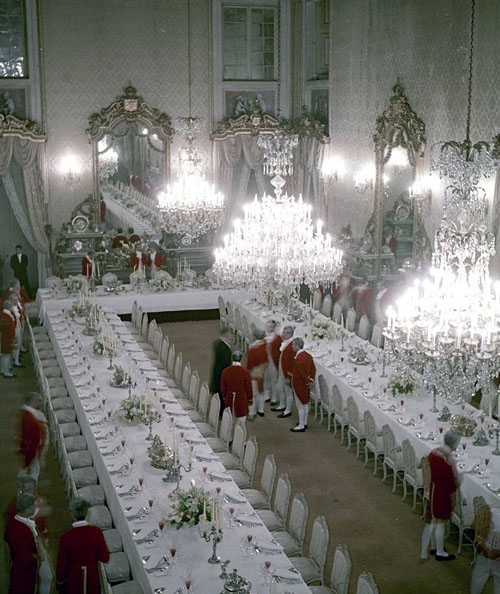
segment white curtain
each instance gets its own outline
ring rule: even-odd
[[[490,273],[497,278],[500,276],[500,168],[498,168],[496,174],[492,205],[491,226],[491,230],[495,238],[495,242],[496,252],[490,262]]]

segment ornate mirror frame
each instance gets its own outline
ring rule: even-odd
[[[164,168],[164,181],[168,180],[170,175],[170,144],[175,131],[171,126],[171,120],[170,116],[156,108],[151,107],[142,97],[137,94],[137,90],[129,84],[124,90],[123,95],[120,96],[108,106],[93,114],[89,118],[89,126],[86,132],[92,147],[93,177],[93,195],[92,224],[99,226],[100,208],[99,210],[100,195],[99,163],[98,142],[108,134],[112,134],[113,130],[121,123],[133,124],[138,122],[145,125],[151,133],[156,135],[159,140],[163,142]]]
[[[414,176],[419,163],[423,158],[425,147],[425,124],[413,110],[403,92],[402,86],[397,82],[393,88],[393,94],[390,99],[389,105],[383,113],[376,121],[376,131],[373,137],[375,145],[375,161],[376,169],[374,189],[374,210],[373,214],[374,234],[374,252],[377,256],[376,268],[375,272],[378,279],[380,273],[381,259],[383,240],[384,193],[384,166],[389,162],[393,149],[400,147],[406,150],[409,163],[413,168]],[[417,228],[420,223],[415,221]]]

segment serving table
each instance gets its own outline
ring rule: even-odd
[[[219,594],[223,588],[220,565],[206,562],[212,553],[212,545],[203,539],[195,526],[176,529],[165,519],[172,509],[168,494],[173,492],[177,484],[163,481],[164,471],[151,467],[147,451],[151,442],[146,440],[149,431],[145,425],[128,424],[115,414],[120,403],[128,394],[127,390],[111,387],[112,372],[108,369],[109,359],[92,355],[93,338],[82,333],[82,326],[61,311],[54,311],[49,308],[46,312],[45,323],[83,434],[87,442],[115,527],[119,530],[134,578],[145,593],[171,594],[180,588],[187,593],[187,584],[193,582],[189,592]],[[103,306],[101,310],[101,330],[116,337],[121,350],[113,362],[128,372],[137,385],[131,392],[136,395],[145,395],[161,414],[161,420],[153,425],[153,432],[172,447],[175,441],[179,446],[179,456],[185,466],[192,460],[192,471],[181,470],[180,489],[188,489],[193,483],[222,498],[223,524],[223,538],[217,549],[222,560],[230,560],[228,572],[235,568],[253,584],[253,592],[263,587],[270,574],[277,576],[276,592],[306,594],[309,590],[232,479],[159,375],[156,369],[111,307]],[[139,513],[142,507],[148,512],[142,520],[133,521],[129,517]],[[153,569],[164,557],[169,564],[159,571]],[[176,296],[185,308],[186,292]],[[172,567],[171,549],[176,549],[175,563]],[[122,496],[132,489],[138,490],[129,497]],[[152,543],[139,542],[141,538],[148,538]],[[253,540],[248,544],[249,534]]]
[[[450,427],[450,422],[437,420],[441,413],[430,412],[433,405],[433,397],[420,387],[412,394],[393,397],[387,386],[390,375],[397,370],[390,364],[386,365],[386,377],[382,377],[382,351],[335,324],[337,335],[336,340],[312,340],[311,335],[311,326],[302,322],[289,321],[287,312],[277,307],[270,309],[253,301],[234,302],[233,307],[259,328],[264,328],[267,320],[274,319],[282,326],[287,323],[296,327],[295,334],[305,339],[305,347],[314,357],[318,375],[323,375],[330,391],[333,385],[337,385],[343,397],[345,404],[349,396],[353,397],[358,407],[361,421],[365,410],[371,411],[379,430],[386,423],[391,428],[399,445],[407,438],[413,446],[418,459],[429,454],[432,449],[442,444],[442,436]],[[500,502],[500,456],[491,455],[495,445],[495,438],[487,446],[474,446],[474,437],[463,437],[457,453],[457,466],[463,477],[462,488],[464,517],[469,526],[473,518],[473,498],[481,494],[490,506],[498,507]],[[476,409],[468,404],[453,404],[438,398],[437,407],[440,411],[446,405],[452,414],[467,415],[486,431],[497,426],[497,422],[488,418],[483,411]],[[349,362],[350,348],[364,346],[370,360],[370,364],[364,365]],[[345,333],[344,351],[341,351],[340,331]],[[316,314],[316,318],[326,321],[324,316]]]

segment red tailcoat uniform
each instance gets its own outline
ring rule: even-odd
[[[310,388],[314,382],[316,370],[313,358],[310,354],[305,351],[300,351],[295,355],[292,376],[292,387],[295,394],[302,404],[304,405],[309,403],[310,395]]]
[[[453,509],[454,497],[456,490],[460,483],[460,479],[451,453],[444,448],[435,448],[429,455],[429,461],[431,474],[430,497],[430,503],[431,515],[436,518],[444,520],[448,520],[451,516]]]
[[[253,401],[252,379],[249,371],[244,366],[233,364],[223,370],[221,378],[221,393],[224,399],[226,407],[228,407],[232,410],[234,417],[238,418],[247,416],[249,406]]]
[[[251,345],[247,354],[247,368],[251,375],[252,379],[257,381],[259,392],[262,392],[264,388],[264,378],[268,362],[266,344],[265,340],[258,340]]]
[[[44,422],[36,418],[32,412],[23,408],[21,411],[21,430],[20,451],[22,458],[23,467],[27,468],[33,461],[38,454],[42,453],[45,447],[47,439],[47,429]]]
[[[373,302],[375,297],[373,288],[369,285],[362,285],[353,289],[352,294],[352,300],[353,306],[357,314],[361,316],[366,315],[370,316],[373,309]]]
[[[98,562],[108,563],[110,555],[101,529],[95,526],[91,526],[84,522],[76,522],[60,539],[58,554],[56,576],[57,588],[65,594],[101,594],[98,570]],[[86,574],[86,589],[84,589],[84,574]]]
[[[36,543],[34,536],[30,528],[13,516],[7,521],[5,533],[5,539],[9,545],[12,564],[10,574],[10,581],[9,594],[35,594],[37,589],[38,557]]]
[[[44,499],[36,496],[35,506],[37,510],[36,514],[33,519],[35,521],[37,533],[44,541],[48,542],[48,528],[46,519],[46,515],[48,507]],[[5,521],[6,525],[11,520],[12,520],[17,513],[17,495],[9,505],[5,513]],[[41,508],[42,512],[38,512]]]
[[[14,315],[11,311],[7,313],[4,309],[0,314],[1,347],[1,353],[5,355],[13,352],[16,335],[16,320]]]
[[[114,249],[120,247],[122,243],[124,244],[128,244],[128,238],[124,235],[118,234],[113,238],[112,243],[112,248]]]
[[[138,269],[139,265],[139,257],[135,251],[131,256],[130,259],[130,263],[133,270],[134,270]],[[140,260],[142,263],[143,268],[145,268],[146,267],[148,263],[148,259],[147,255],[143,252],[141,256]]]
[[[21,286],[18,296],[20,300],[23,304],[31,302],[31,300],[28,294],[25,289]],[[14,293],[18,294],[11,287],[4,292],[3,296],[3,300],[5,300],[9,299],[10,295]]]
[[[295,353],[293,349],[293,339],[290,339],[289,344],[285,347],[281,353],[279,364],[280,366],[279,368],[284,379],[287,384],[290,384],[292,376],[294,361],[295,357]]]
[[[135,234],[132,234],[128,239],[129,243],[135,243],[140,242],[141,239],[139,235]]]
[[[159,252],[155,252],[154,257],[149,256],[151,257],[148,259],[148,266],[152,267],[154,263],[154,266],[159,269],[162,268],[166,265],[166,261],[164,255]]]
[[[283,340],[281,336],[276,333],[272,341],[267,343],[268,347],[268,359],[269,363],[273,362],[277,370],[279,366],[280,352],[280,347]]]
[[[82,259],[82,275],[83,275],[89,278],[92,276],[93,265],[93,261],[86,256]]]

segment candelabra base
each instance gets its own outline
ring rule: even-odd
[[[212,555],[208,560],[208,563],[211,564],[219,564],[221,561],[220,557],[216,555],[217,556]]]
[[[497,448],[494,448],[496,449],[492,451],[492,455],[499,456],[500,456],[500,450],[497,446]]]

